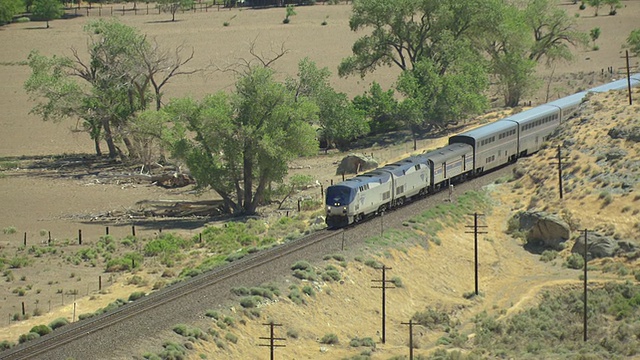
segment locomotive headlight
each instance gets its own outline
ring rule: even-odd
[[[330,211],[331,210],[331,206],[327,206],[327,211]]]

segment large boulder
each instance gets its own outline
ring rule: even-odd
[[[378,163],[372,158],[362,154],[354,154],[352,153],[343,158],[336,171],[336,175],[347,174],[356,174],[367,170],[374,169],[378,167]]]
[[[571,234],[569,225],[565,222],[554,215],[545,212],[531,211],[524,211],[513,216],[518,220],[519,230],[526,233],[526,241],[529,243],[539,244],[543,246],[557,250],[562,250],[565,242],[569,239]]]
[[[634,243],[622,240],[618,241],[610,237],[594,232],[587,232],[587,254],[592,258],[612,257],[622,253],[635,251],[636,247]],[[580,235],[576,241],[571,251],[574,253],[584,254],[584,245],[585,247],[584,235]]]

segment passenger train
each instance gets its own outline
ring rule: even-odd
[[[596,93],[626,89],[629,81],[625,78],[562,98],[450,137],[447,146],[418,155],[412,156],[328,187],[326,193],[326,223],[329,228],[337,228],[349,225],[401,205],[412,198],[436,192],[442,188],[501,166],[538,151],[558,126],[574,115],[588,93]],[[631,87],[640,86],[640,73],[630,76]]]

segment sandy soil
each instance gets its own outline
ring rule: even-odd
[[[319,6],[298,8],[290,24],[283,26],[284,9],[232,10],[178,14],[176,23],[167,22],[168,14],[115,16],[128,25],[135,26],[167,47],[185,44],[196,52],[190,68],[210,68],[206,73],[177,79],[167,87],[166,99],[178,96],[202,97],[206,93],[231,89],[234,82],[233,74],[211,70],[249,57],[248,48],[252,40],[265,56],[283,44],[290,52],[275,65],[281,76],[295,75],[297,62],[306,55],[335,74],[340,60],[350,54],[350,47],[359,35],[348,29],[349,5]],[[77,216],[138,207],[138,201],[168,199],[197,199],[193,193],[183,190],[166,190],[143,184],[104,184],[66,173],[63,168],[48,168],[38,172],[17,169],[0,173],[0,229],[16,227],[16,234],[0,234],[0,252],[12,258],[27,232],[29,246],[45,242],[50,231],[55,241],[74,243],[80,228],[86,241],[94,241],[105,232],[103,223],[96,224],[82,220]],[[535,297],[535,290],[549,284],[550,279],[573,281],[578,275],[556,266],[543,266],[534,255],[523,252],[521,247],[498,234],[483,248],[482,283],[487,283],[487,296],[477,304],[463,299],[460,295],[471,288],[469,270],[458,271],[469,266],[469,256],[450,257],[452,253],[469,255],[470,249],[459,235],[447,233],[442,236],[452,239],[426,252],[418,248],[407,253],[393,252],[388,261],[408,283],[419,284],[420,274],[435,273],[430,282],[402,289],[391,295],[409,299],[402,307],[393,309],[393,318],[407,320],[417,307],[430,303],[461,307],[460,316],[463,322],[482,309],[501,309],[522,306]],[[72,131],[78,127],[74,119],[58,123],[47,123],[28,112],[33,107],[22,87],[29,74],[28,67],[20,64],[33,48],[47,55],[69,55],[72,46],[82,51],[86,48],[86,38],[82,30],[87,21],[96,18],[94,13],[89,17],[54,21],[48,30],[39,22],[0,26],[0,42],[6,50],[0,54],[0,161],[38,161],[64,154],[89,154],[94,147],[86,134]],[[124,277],[111,279],[118,283],[114,286],[100,268],[70,265],[60,259],[12,271],[16,280],[1,283],[0,339],[14,340],[32,326],[62,316],[71,319],[74,296],[68,293],[70,288],[77,291],[79,313],[92,311],[119,297],[125,297],[135,289],[134,285],[124,286]],[[540,72],[558,79],[549,86],[549,98],[555,98],[591,84],[607,81],[598,74],[611,65],[618,71],[624,64],[621,46],[629,32],[637,26],[640,1],[624,1],[618,15],[593,17],[590,9],[580,12],[577,5],[561,5],[571,14],[580,13],[579,26],[584,30],[601,27],[600,51],[577,50],[575,62],[556,65],[555,70],[541,67]],[[374,272],[366,267],[349,271],[347,275],[354,286],[332,288],[332,295],[320,294],[313,307],[298,308],[285,304],[300,315],[288,320],[291,327],[302,328],[304,320],[314,314],[326,316],[316,332],[289,344],[282,352],[285,358],[316,358],[318,346],[314,339],[347,322],[354,308],[343,306],[345,300],[365,291]],[[396,69],[382,69],[364,79],[331,77],[335,88],[352,96],[362,93],[375,80],[387,89],[397,77]],[[295,163],[293,172],[314,174],[323,183],[339,179],[332,175],[341,153]],[[265,331],[256,323],[242,330],[247,340],[234,348],[239,359],[255,351],[254,339]],[[384,163],[412,152],[410,143],[390,147],[366,149]],[[493,228],[502,229],[515,201],[506,197],[503,204],[488,221]],[[23,301],[31,313],[35,307],[46,309],[46,315],[19,322],[9,322],[10,317],[19,312]],[[396,325],[389,336],[389,350],[404,346],[406,329]],[[584,222],[607,221],[602,213],[610,210],[614,219],[615,205],[596,213],[585,213]],[[111,234],[119,237],[129,234],[129,223],[111,224]],[[356,306],[374,314],[379,301],[372,295],[371,300]],[[157,225],[146,224],[138,228],[139,235],[150,236],[159,230]],[[350,323],[339,337],[374,335],[361,333]],[[421,140],[419,148],[436,148],[446,140]],[[535,104],[544,102],[548,92],[543,89],[530,99]],[[34,289],[22,297],[12,292],[15,288],[29,286]],[[103,284],[108,290],[97,293],[97,278],[103,274]],[[176,230],[192,235],[198,228],[189,227]],[[144,274],[152,285],[155,274],[150,271]],[[368,317],[369,329],[377,326],[373,317]],[[303,354],[301,348],[313,348],[313,352]],[[571,206],[580,209],[582,199]],[[630,235],[633,226],[624,225]],[[325,18],[329,25],[320,25]],[[230,21],[228,28],[221,24]],[[216,349],[205,349],[215,354]]]

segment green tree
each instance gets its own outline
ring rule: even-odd
[[[586,34],[578,29],[575,18],[571,17],[563,10],[558,8],[555,2],[548,0],[532,0],[525,10],[525,20],[527,25],[534,35],[534,43],[529,55],[529,59],[538,62],[545,57],[547,64],[559,60],[571,60],[573,56],[568,45],[575,46],[584,46],[587,42],[588,38]]]
[[[85,29],[90,38],[88,46],[89,61],[82,60],[76,49],[72,49],[73,57],[57,57],[47,58],[34,51],[29,55],[29,64],[32,74],[25,83],[25,88],[32,98],[38,102],[31,112],[41,116],[45,120],[59,121],[68,117],[82,118],[84,127],[94,141],[97,155],[101,155],[100,140],[106,140],[110,156],[126,155],[134,159],[141,157],[138,151],[141,147],[135,143],[131,136],[135,130],[132,126],[137,112],[146,109],[153,104],[160,106],[163,86],[174,76],[190,73],[181,71],[181,67],[191,59],[193,54],[184,60],[180,58],[181,47],[177,48],[174,54],[162,50],[156,43],[152,44],[134,28],[122,24],[115,20],[100,20],[86,24]],[[124,154],[119,148],[119,141],[126,146],[128,153]]]
[[[517,106],[522,96],[529,94],[539,86],[540,82],[536,79],[535,70],[538,63],[543,60],[549,65],[556,61],[565,60],[571,60],[572,56],[569,45],[575,46],[587,44],[587,36],[578,30],[574,19],[568,16],[564,10],[558,9],[554,2],[547,0],[531,0],[524,9],[505,4],[502,8],[498,26],[480,42],[490,56],[492,73],[496,75],[506,106]]]
[[[622,5],[620,0],[604,0],[604,2],[605,4],[610,6],[609,15],[613,15],[612,16],[617,14],[617,9],[622,8]]]
[[[178,10],[183,9],[191,9],[193,5],[194,1],[192,0],[158,0],[156,3],[158,7],[161,11],[171,13],[172,15],[172,22],[175,21],[175,15]]]
[[[482,42],[491,60],[491,72],[497,77],[497,84],[504,98],[504,106],[517,106],[521,98],[534,90],[538,84],[535,80],[535,69],[537,62],[529,57],[534,41],[530,30],[526,25],[525,12],[515,7],[506,4],[501,12],[503,16],[500,20],[500,24],[491,35],[484,38]]]
[[[34,17],[46,21],[46,28],[50,28],[49,21],[61,18],[64,13],[64,8],[63,10],[62,3],[58,0],[34,0],[33,3],[32,10]]]
[[[174,123],[167,138],[172,145],[173,155],[185,161],[200,188],[212,188],[223,198],[227,210],[235,214],[254,214],[270,182],[281,182],[287,172],[287,162],[298,156],[312,154],[318,149],[314,131],[310,124],[317,120],[318,107],[314,103],[301,97],[296,100],[295,93],[273,79],[273,71],[265,67],[254,67],[238,80],[235,92],[231,95],[220,93],[207,96],[199,102],[189,99],[179,99],[171,102],[161,110],[169,113]]]
[[[488,86],[486,64],[467,49],[467,55],[459,51],[455,61],[449,64],[449,71],[441,76],[437,65],[430,59],[423,59],[414,65],[412,70],[403,72],[399,78],[397,88],[402,94],[415,101],[403,105],[403,111],[412,114],[422,114],[422,121],[412,115],[414,124],[422,127],[427,126],[427,132],[434,128],[441,129],[447,125],[467,115],[481,112],[487,105],[487,98],[483,95]],[[451,49],[452,52],[457,50]]]
[[[369,122],[372,133],[377,134],[398,130],[404,124],[399,120],[403,118],[398,116],[398,108],[399,104],[394,95],[394,91],[391,89],[383,91],[379,83],[374,81],[369,90],[362,95],[358,95],[353,99],[353,103],[356,108],[364,112]]]
[[[602,0],[587,0],[588,5],[594,8],[594,16],[598,16],[598,12],[599,10],[602,6],[604,1]]]
[[[593,43],[593,48],[596,49],[596,43],[595,45],[596,40],[600,37],[601,33],[601,29],[598,27],[591,29],[589,35]]]
[[[0,25],[6,24],[12,22],[13,16],[24,10],[23,2],[20,0],[0,0]]]
[[[437,67],[439,74],[445,74],[452,59],[448,53],[448,49],[470,45],[469,38],[481,38],[496,23],[495,18],[499,15],[493,0],[436,1],[430,0],[407,1],[401,0],[354,0],[350,23],[351,31],[370,30],[355,42],[352,48],[353,55],[343,60],[339,67],[339,76],[358,74],[362,77],[380,66],[398,66],[402,71],[411,70],[415,63],[425,58],[430,59]]]
[[[288,4],[286,7],[286,14],[284,20],[283,18],[283,23],[288,24],[290,21],[290,17],[295,15],[297,14],[295,11],[295,6],[292,4]]]
[[[315,103],[319,109],[317,125],[323,138],[327,143],[327,148],[335,144],[339,148],[345,148],[352,140],[369,132],[368,126],[363,112],[353,106],[345,94],[336,92],[329,83],[330,71],[326,68],[318,69],[316,63],[306,58],[299,61],[298,79],[287,79],[286,84],[287,88],[294,93],[295,99],[306,99]]]
[[[632,30],[626,41],[627,45],[630,49],[630,51],[638,56],[640,56],[640,28]]]

